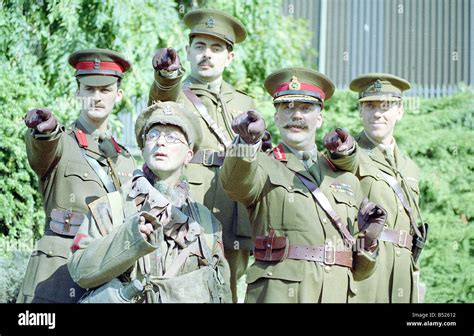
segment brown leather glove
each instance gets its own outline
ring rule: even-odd
[[[377,241],[384,227],[387,217],[387,213],[385,209],[375,203],[369,202],[367,198],[363,200],[360,206],[358,214],[358,225],[360,233],[363,233],[365,238],[364,247],[367,250],[373,250],[377,245]]]
[[[52,112],[45,108],[36,108],[29,110],[24,119],[25,125],[29,128],[36,129],[38,132],[43,133],[50,132],[54,130],[57,124],[57,120],[55,118],[52,114]]]
[[[240,114],[234,118],[231,125],[234,132],[239,135],[243,139],[245,143],[250,144],[255,144],[262,139],[265,133],[265,122],[259,113],[254,110],[250,110]]]
[[[272,137],[271,133],[267,130],[265,130],[265,132],[262,138],[262,151],[265,152],[273,147],[272,144]]]
[[[153,68],[157,71],[163,70],[170,71],[174,71],[179,69],[180,65],[180,60],[178,55],[176,51],[172,48],[160,48],[154,56],[152,62]]]
[[[342,153],[354,147],[354,138],[346,131],[340,128],[336,128],[335,130],[328,133],[324,138],[324,146],[331,152]]]

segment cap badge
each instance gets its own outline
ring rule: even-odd
[[[214,28],[215,25],[215,21],[213,17],[211,16],[210,16],[207,21],[206,23],[206,27],[209,28]]]
[[[168,115],[172,115],[174,111],[172,107],[168,105],[165,105],[164,109],[163,110],[163,114]]]
[[[380,79],[377,79],[374,84],[374,91],[377,92],[381,92],[382,85],[381,84]]]
[[[291,80],[289,84],[289,89],[292,90],[300,90],[301,86],[301,85],[296,76],[292,76]]]
[[[94,69],[100,69],[100,60],[97,58],[95,58],[94,63]]]

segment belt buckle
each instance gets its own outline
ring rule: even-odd
[[[406,247],[407,246],[407,242],[408,232],[404,230],[400,230],[399,233],[398,241],[398,245],[402,247]]]
[[[323,262],[328,265],[334,265],[336,261],[336,250],[335,246],[334,246],[326,244],[324,246],[324,258]],[[333,254],[332,255],[332,259],[328,258],[329,253]]]
[[[205,150],[203,150],[203,155],[202,164],[207,167],[213,166],[214,164],[214,151],[207,149]],[[207,153],[210,153],[208,156]],[[208,159],[210,158],[211,160]]]

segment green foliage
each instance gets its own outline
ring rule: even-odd
[[[0,283],[0,303],[15,303],[17,297],[19,292],[19,284],[21,284],[26,268],[30,254],[31,253],[25,252],[15,251],[8,256],[4,257],[0,256],[0,272],[1,276]]]

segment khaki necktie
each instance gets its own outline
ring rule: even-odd
[[[386,150],[385,154],[385,158],[387,162],[388,162],[391,167],[396,168],[395,161],[393,155],[389,153]]]
[[[316,181],[319,186],[320,184],[320,173],[318,165],[316,165],[312,159],[312,155],[311,152],[306,152],[306,151],[302,153],[302,158],[304,166],[305,164],[306,169],[315,180]]]
[[[99,134],[99,147],[105,155],[109,158],[113,158],[118,156],[118,154],[113,143],[112,143],[110,134],[106,134],[108,133],[106,132]]]
[[[311,157],[311,153],[306,151],[305,151],[303,152],[302,153],[302,160],[305,167],[308,170],[312,162]]]

